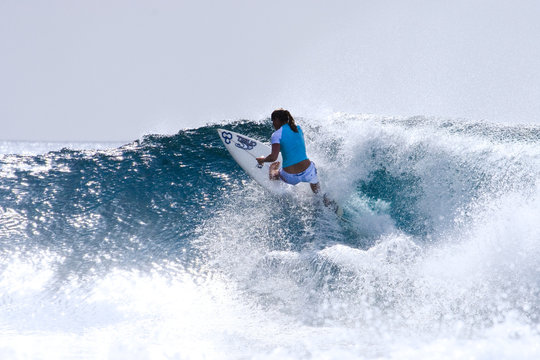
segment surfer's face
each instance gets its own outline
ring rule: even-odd
[[[280,123],[279,119],[274,119],[272,120],[273,122],[273,126],[276,130],[280,128],[281,126],[281,121]]]

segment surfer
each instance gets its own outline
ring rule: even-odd
[[[318,193],[320,187],[315,164],[307,157],[303,133],[301,127],[295,124],[295,122],[289,111],[283,109],[279,109],[272,112],[271,117],[275,131],[271,137],[271,141],[272,147],[271,154],[265,157],[258,157],[257,160],[260,165],[266,162],[273,162],[270,166],[269,175],[271,180],[281,180],[288,184],[295,185],[301,182],[309,182],[313,193]],[[284,165],[280,168],[280,162],[276,161],[281,150]]]

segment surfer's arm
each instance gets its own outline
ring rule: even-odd
[[[272,150],[271,154],[265,157],[258,157],[257,159],[258,163],[262,165],[265,162],[275,162],[278,158],[280,150],[280,145],[279,143],[275,143],[273,144],[272,145]]]

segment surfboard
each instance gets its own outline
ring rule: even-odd
[[[233,158],[247,174],[263,187],[275,194],[283,194],[291,191],[293,187],[281,181],[275,180],[270,180],[269,175],[269,171],[270,163],[266,163],[259,165],[255,158],[262,156],[268,156],[271,152],[271,147],[257,140],[244,135],[229,130],[217,129],[220,137],[223,143]],[[330,199],[329,206],[333,207],[338,217],[343,218],[343,209],[340,205]],[[280,153],[277,161],[283,162]]]
[[[233,158],[246,173],[262,186],[273,193],[280,194],[290,191],[289,186],[281,181],[273,180],[269,180],[269,168],[271,163],[265,163],[260,166],[256,160],[257,157],[266,156],[271,153],[271,147],[257,140],[244,135],[229,130],[217,129],[220,137],[223,143]],[[277,161],[283,162],[280,153]]]

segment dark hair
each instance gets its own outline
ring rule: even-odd
[[[273,111],[271,115],[271,119],[272,121],[277,120],[279,121],[281,125],[288,124],[289,124],[290,128],[295,132],[298,133],[298,130],[296,125],[294,119],[288,110],[280,109]]]

